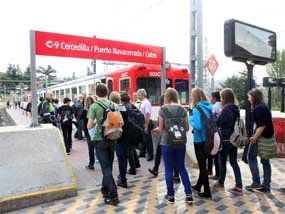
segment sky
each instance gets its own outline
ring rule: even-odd
[[[29,30],[35,30],[91,37],[95,36],[100,38],[166,47],[166,61],[184,64],[189,64],[190,0],[104,0],[51,0],[47,1],[29,0],[2,0],[0,4],[0,25],[1,29],[0,40],[0,72],[5,72],[9,63],[14,64],[19,64],[23,71],[29,64]],[[215,79],[223,79],[236,73],[245,68],[244,64],[232,61],[224,55],[223,40],[223,26],[225,21],[233,18],[277,32],[277,49],[285,49],[285,33],[284,16],[285,0],[279,0],[264,1],[258,0],[203,0],[203,36],[208,42],[207,55],[214,54],[219,63],[219,67],[215,75]],[[37,56],[35,65],[45,67],[49,64],[58,71],[58,77],[71,76],[74,71],[77,77],[85,75],[87,67],[92,61],[83,59]],[[259,78],[266,74],[263,66],[256,66],[253,74]],[[104,72],[108,68],[98,65],[97,72]]]

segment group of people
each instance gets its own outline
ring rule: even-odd
[[[211,199],[212,197],[209,179],[217,180],[213,187],[219,189],[224,189],[227,167],[226,163],[228,158],[234,173],[236,185],[228,190],[235,194],[243,195],[243,186],[237,153],[238,149],[230,142],[230,137],[234,131],[235,122],[241,115],[235,95],[232,89],[226,88],[220,91],[213,92],[209,101],[202,89],[196,88],[192,89],[192,96],[191,111],[188,116],[186,109],[180,104],[178,92],[173,88],[168,88],[161,98],[158,120],[158,126],[154,127],[151,118],[151,104],[147,97],[146,89],[139,89],[136,93],[137,98],[131,104],[129,94],[125,92],[118,92],[114,91],[109,94],[106,85],[100,84],[95,88],[96,97],[81,95],[77,103],[70,107],[70,98],[64,98],[62,106],[52,105],[52,94],[48,92],[46,100],[49,104],[46,104],[50,114],[54,110],[55,118],[59,119],[65,143],[67,155],[72,147],[72,121],[76,117],[77,125],[77,132],[81,132],[74,136],[82,140],[82,130],[88,143],[89,157],[89,163],[85,168],[94,170],[95,156],[94,149],[103,174],[101,191],[106,204],[117,205],[119,201],[117,186],[128,188],[126,173],[136,174],[136,169],[140,167],[139,157],[147,157],[148,162],[154,159],[154,153],[151,132],[159,135],[154,167],[148,170],[155,178],[158,174],[161,156],[163,157],[165,169],[165,178],[167,189],[165,200],[169,203],[174,203],[175,197],[174,182],[182,181],[185,192],[185,203],[193,204],[193,191],[201,198]],[[263,181],[260,179],[257,160],[258,152],[257,146],[260,138],[274,138],[274,132],[271,112],[264,103],[262,91],[253,88],[247,95],[252,108],[254,124],[251,137],[250,135],[246,157],[252,176],[252,183],[246,186],[246,190],[264,192],[270,192],[271,186],[271,170],[270,159],[261,158],[263,169]],[[103,117],[106,111],[105,107],[119,111],[123,120],[121,137],[117,140],[109,140],[104,137]],[[216,155],[212,156],[205,152],[205,147],[207,134],[206,122],[201,115],[202,111],[209,118],[214,116],[216,124],[220,131],[221,143],[220,151]],[[194,146],[199,168],[199,175],[195,184],[191,185],[189,174],[185,167],[185,159],[187,138],[185,134],[192,126]],[[112,173],[115,151],[118,158],[119,174],[116,183]],[[133,120],[133,111],[143,114],[144,119],[141,128]],[[178,121],[176,125],[171,124],[174,118]],[[44,110],[39,110],[40,115],[45,116]],[[215,175],[213,171],[213,161],[215,168]],[[129,162],[130,169],[126,170]],[[284,192],[284,187],[279,189]],[[139,156],[136,150],[140,151]]]
[[[242,178],[239,165],[237,159],[237,148],[231,143],[230,138],[234,130],[236,120],[240,118],[240,112],[235,95],[232,89],[226,88],[219,92],[212,92],[211,104],[201,89],[195,88],[192,92],[192,113],[189,119],[190,124],[193,128],[194,142],[195,152],[199,167],[199,174],[198,181],[192,188],[200,197],[207,198],[211,198],[211,191],[209,185],[209,178],[218,180],[213,187],[219,189],[225,189],[224,185],[226,177],[227,163],[228,156],[230,164],[233,169],[236,183],[234,187],[228,189],[229,191],[236,194],[243,194],[243,187]],[[265,193],[270,192],[271,186],[271,171],[270,158],[265,158],[260,155],[258,149],[258,143],[262,138],[275,140],[274,131],[271,112],[264,103],[262,92],[258,89],[254,88],[247,93],[249,102],[251,106],[253,117],[252,135],[249,137],[245,156],[245,160],[248,164],[252,175],[252,183],[244,187],[250,191],[256,191]],[[197,108],[201,108],[207,116],[216,118],[216,124],[220,131],[221,136],[221,149],[217,155],[213,156],[206,154],[204,149],[206,141],[206,124]],[[257,156],[260,156],[261,161],[263,168],[263,180],[261,183],[258,167]],[[215,176],[212,170],[213,158],[215,163]],[[284,192],[284,187],[279,189]],[[203,186],[204,192],[200,192]]]

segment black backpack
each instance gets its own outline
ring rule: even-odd
[[[140,143],[143,138],[144,128],[144,122],[145,124],[144,116],[141,112],[140,110],[139,110],[133,105],[129,103],[125,105],[127,112],[128,115],[126,123],[127,128],[128,142],[133,145],[137,145],[136,146]]]
[[[144,128],[145,120],[144,114],[137,108],[133,105],[131,105],[131,109],[132,108],[130,112],[130,116],[131,120],[132,120],[139,126],[143,128]]]
[[[183,145],[187,143],[187,133],[185,121],[185,111],[183,107],[179,107],[175,115],[173,115],[170,111],[167,106],[161,108],[162,112],[165,114],[166,118],[164,118],[164,122],[165,130],[166,130],[168,134],[167,143],[169,145]]]
[[[207,154],[211,154],[211,152],[214,146],[214,137],[216,133],[219,134],[219,131],[217,126],[216,125],[215,119],[212,115],[209,119],[206,115],[200,106],[196,106],[197,110],[200,112],[201,116],[205,122],[206,124],[206,143],[204,149],[205,153]]]

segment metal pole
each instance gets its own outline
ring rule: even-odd
[[[269,87],[268,90],[268,107],[271,111],[271,87]]]
[[[93,62],[93,74],[96,74],[96,59],[95,59],[91,62]],[[93,36],[93,38],[96,38],[96,36]]]
[[[285,89],[284,85],[282,85],[282,88],[281,95],[282,93],[281,98],[281,112],[285,112],[284,109],[285,109],[284,106],[285,108],[284,97],[285,93],[284,89]]]
[[[203,56],[203,21],[202,0],[198,0],[197,2],[196,0],[197,8],[197,30],[198,34],[197,39],[197,77],[197,83],[198,87],[202,89],[204,88],[203,83],[203,73],[204,69]]]
[[[197,60],[196,53],[196,36],[197,38],[196,31],[196,25],[195,23],[197,11],[195,7],[195,1],[193,0],[191,0],[190,9],[189,7],[190,13],[190,48],[189,46],[190,50],[189,63],[190,61],[189,69],[190,73],[189,74],[189,103],[191,103],[192,97],[192,89],[195,88],[196,78],[195,79],[196,73],[196,58]]]
[[[166,56],[166,48],[164,47],[162,47],[162,62],[161,77],[161,95],[165,93],[166,87],[166,64],[165,60]]]
[[[253,116],[251,108],[251,104],[249,103],[248,99],[246,99],[246,113],[245,117],[246,125],[246,129],[248,137],[251,137],[253,133]],[[253,70],[254,64],[246,62],[245,64],[246,64],[248,72],[248,76],[246,84],[246,98],[247,98],[247,94],[251,89],[255,87],[255,83],[253,79]]]
[[[31,75],[31,83],[32,101],[32,122],[30,126],[33,127],[39,126],[38,121],[37,101],[37,96],[36,77],[36,60],[35,55],[36,57],[35,50],[35,31],[31,30],[30,31],[30,57]]]
[[[211,92],[215,91],[214,90],[214,76],[212,74],[211,81]]]

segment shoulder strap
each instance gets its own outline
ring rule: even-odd
[[[102,101],[98,101],[97,103],[99,106],[105,110],[108,108]]]
[[[206,121],[208,120],[208,118],[200,106],[197,105],[196,107],[197,109],[200,113],[203,119]]]
[[[172,118],[172,115],[168,108],[165,106],[166,107],[162,107],[161,109],[166,116],[168,118]]]

